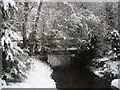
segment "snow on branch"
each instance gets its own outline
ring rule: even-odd
[[[18,11],[18,7],[17,9],[15,2],[12,0],[1,0],[3,1],[4,9],[4,10],[8,10],[10,6],[13,7]]]

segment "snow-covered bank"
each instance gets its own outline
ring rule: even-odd
[[[111,82],[111,86],[113,86],[119,89],[120,89],[120,79],[115,79]]]
[[[109,76],[110,79],[111,77],[111,86],[112,88],[116,88],[120,89],[120,81],[119,76],[120,64],[119,66],[120,61],[119,60],[113,61],[109,58],[111,58],[111,56],[109,57],[105,57],[98,59],[97,60],[97,61],[100,65],[100,62],[102,66],[94,69],[94,71],[95,75],[96,75],[100,77],[104,77]],[[95,65],[98,66],[98,64]],[[119,79],[114,79],[117,78]]]
[[[107,57],[102,58],[98,59],[97,58],[97,62],[103,64],[103,66],[96,68],[93,70],[96,76],[97,74],[99,77],[103,77],[105,74],[106,73],[113,74],[113,76],[119,76],[120,65],[119,67],[119,65],[120,61],[113,61],[109,59],[111,58]],[[98,64],[95,65],[98,66]]]
[[[27,79],[26,79],[21,83],[13,83],[7,86],[2,87],[5,88],[56,88],[55,82],[54,81],[51,77],[52,69],[47,65],[34,58],[30,59],[32,60],[32,67],[27,77]]]

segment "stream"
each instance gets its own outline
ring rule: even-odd
[[[56,87],[60,90],[60,88],[104,88],[102,89],[106,88],[110,88],[108,89],[111,90],[110,83],[106,80],[102,78],[97,77],[99,76],[93,75],[95,74],[91,72],[86,69],[82,69],[74,68],[68,66],[66,67],[54,67],[53,70],[52,77],[53,79],[56,83]]]
[[[111,90],[110,82],[107,80],[103,78],[101,78],[97,76],[92,72],[89,69],[85,68],[80,66],[82,65],[77,65],[76,63],[74,64],[70,64],[62,66],[60,65],[52,67],[53,71],[52,74],[52,78],[56,83],[56,88],[59,90],[61,90],[63,88],[100,88],[100,90],[107,88],[107,89]]]

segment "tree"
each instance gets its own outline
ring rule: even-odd
[[[29,42],[30,52],[31,54],[29,55],[33,55],[36,51],[37,53],[36,48],[38,48],[37,43],[38,45],[37,41],[38,37],[37,39],[37,33],[36,33],[38,29],[38,24],[39,26],[38,22],[39,23],[40,14],[42,5],[43,2],[41,0],[38,4],[37,14],[35,18],[34,17],[35,22],[31,25],[33,25],[32,28],[33,29],[30,34],[29,37]]]
[[[15,14],[14,14],[16,9],[17,9],[15,2],[12,0],[6,1],[4,4],[4,0],[3,1],[2,7],[2,15],[5,15],[3,14],[5,11],[7,15],[6,18],[2,18],[2,26],[0,28],[1,28],[2,36],[1,40],[2,50],[2,60],[1,58],[2,62],[2,75],[1,79],[6,81],[7,82],[16,82],[21,81],[21,80],[24,76],[26,74],[22,72],[25,70],[24,65],[23,61],[22,63],[19,57],[22,52],[23,54],[23,50],[17,45],[18,43],[21,39],[21,37],[17,34],[19,33],[16,33],[14,29],[15,29],[15,28],[14,24],[19,22],[13,22],[16,21]],[[14,47],[12,46],[13,44],[14,46]],[[26,57],[25,55],[24,59]],[[14,45],[13,43],[14,41]]]

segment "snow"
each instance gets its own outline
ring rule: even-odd
[[[58,66],[61,64],[59,60],[57,59],[61,57],[54,55],[48,55],[48,61],[53,67]]]
[[[34,58],[33,58],[31,62],[33,63],[32,66],[31,70],[30,70],[26,80],[25,80],[21,83],[12,83],[9,85],[4,87],[3,85],[3,88],[56,88],[56,86],[54,80],[52,79],[51,78],[52,69],[48,66],[45,64]]]
[[[18,33],[17,33],[10,29],[5,29],[5,33],[6,35],[10,35],[10,38],[13,40],[17,40],[15,41],[19,40],[18,41],[22,40],[22,36]]]
[[[67,49],[65,50],[77,50],[77,48],[73,47],[69,48],[65,48]],[[54,51],[59,51],[59,49],[51,49]],[[64,51],[65,49],[60,49]]]
[[[4,52],[5,50],[4,44],[6,43],[8,46],[7,55],[6,60],[10,60],[9,59],[13,61],[14,60],[13,55],[20,54],[18,53],[23,53],[23,50],[19,47],[17,45],[17,41],[23,40],[21,39],[23,38],[19,35],[17,35],[19,34],[15,32],[10,29],[6,29],[4,30],[5,34],[1,39],[1,44]],[[14,39],[14,43],[13,41]]]
[[[113,29],[113,32],[112,30],[111,34],[115,34],[120,37],[118,30]]]
[[[6,86],[6,82],[0,78],[0,90],[2,90],[2,85],[5,86]]]
[[[83,27],[82,22],[81,24],[82,16],[80,16],[80,17],[75,14],[77,13],[73,13],[72,15],[71,13],[71,18],[75,23],[79,23],[81,26],[82,27]]]
[[[91,12],[90,16],[87,18],[90,20],[92,20],[98,23],[99,22],[100,22],[99,18],[96,16]],[[90,12],[90,11],[89,10],[89,12]]]
[[[13,45],[10,38],[6,33],[1,39],[1,44],[4,52],[5,50],[5,45],[4,47],[5,43],[8,45],[7,55],[6,60],[14,60],[13,57],[12,53],[11,52],[12,47],[13,49]]]
[[[97,74],[99,77],[103,77],[105,72],[112,73],[114,76],[119,75],[119,71],[120,69],[119,65],[120,61],[114,61],[110,60],[110,57],[104,57],[96,60],[99,62],[104,62],[106,63],[102,66],[104,67],[101,67],[93,69],[93,70],[96,76]]]
[[[1,40],[1,44],[3,48],[4,46],[4,41],[7,45],[10,44],[10,48],[12,48],[12,43],[10,37],[9,37],[6,35],[2,37]]]
[[[10,73],[14,73],[17,74],[17,70],[14,68],[13,67]]]
[[[114,79],[113,81],[112,79],[111,86],[117,87],[116,88],[120,89],[120,79]]]
[[[6,60],[10,60],[13,61],[13,59],[14,61],[13,56],[10,50],[7,50],[7,55]]]
[[[15,32],[10,29],[5,29],[4,31],[5,33],[5,37],[4,35],[1,39],[1,43],[2,47],[4,47],[4,40],[6,43],[7,44],[11,43],[10,44],[10,49],[12,49],[12,50],[15,56],[15,54],[23,53],[23,50],[19,47],[17,46],[17,42],[22,40],[22,36],[18,33]],[[14,42],[13,43],[13,41],[14,41]],[[4,49],[5,48],[3,48],[3,49]]]
[[[100,74],[104,71],[97,70],[93,72],[95,73],[94,74],[100,77],[103,77],[105,75]]]
[[[23,53],[23,50],[19,47],[17,46],[17,42],[13,42],[13,50],[12,50],[14,54],[15,55],[21,53]]]
[[[18,11],[18,7],[17,9],[15,2],[12,0],[1,0],[3,1],[4,9],[7,10],[9,9],[9,4],[13,7]]]
[[[110,59],[108,57],[104,57],[97,60],[100,61],[106,61]]]
[[[77,50],[77,48],[73,47],[69,48],[66,49],[68,50]]]

